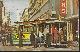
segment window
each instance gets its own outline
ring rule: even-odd
[[[55,9],[55,0],[52,0],[52,11],[56,10]]]

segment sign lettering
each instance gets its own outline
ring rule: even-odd
[[[60,14],[62,17],[66,16],[66,0],[60,0]]]

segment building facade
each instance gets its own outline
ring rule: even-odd
[[[66,27],[67,34],[66,35],[64,35],[64,38],[66,38],[67,39],[67,41],[74,41],[77,40],[78,38],[77,38],[79,34],[79,1],[78,0],[55,0],[55,1],[53,1],[53,4],[55,2],[55,5],[56,7],[54,7],[55,8],[56,14],[55,13],[53,17],[57,18],[58,20],[64,21],[64,24],[62,24],[63,25],[57,24],[57,27],[63,28],[62,27]],[[61,15],[61,8],[63,10],[62,12],[65,13]],[[58,3],[57,1],[59,1]],[[62,1],[64,1],[63,3]],[[63,16],[65,14],[65,16]],[[61,5],[61,4],[63,4]],[[62,7],[62,6],[64,6]],[[64,11],[66,11],[64,12]],[[75,24],[77,24],[75,25]],[[61,27],[61,26],[63,26]],[[64,3],[65,2],[65,3]],[[54,6],[54,5],[53,5]],[[65,10],[64,10],[65,9]],[[54,20],[55,21],[55,20]],[[65,25],[64,25],[65,24]]]
[[[21,21],[28,21],[29,16],[28,12],[28,8],[25,8],[23,12],[22,16],[21,20],[22,19]]]
[[[6,32],[8,30],[11,25],[10,13],[9,11],[8,14],[4,14],[6,13],[5,8],[3,5],[2,10],[2,19],[3,21],[2,26],[5,30]]]
[[[67,19],[67,40],[70,40],[70,36],[72,41],[78,40],[77,39],[79,38],[77,38],[79,33],[77,32],[79,32],[78,30],[79,28],[78,27],[79,23],[78,25],[79,19],[79,1],[77,0],[71,0],[69,1],[67,0],[67,14],[65,19]]]
[[[3,23],[2,18],[2,13],[3,1],[0,1],[0,32],[2,28],[2,21]]]
[[[55,24],[58,28],[59,31],[61,29],[59,28],[64,28],[65,26],[66,31],[66,35],[64,35],[64,38],[66,38],[66,41],[73,41],[77,39],[75,38],[77,34],[76,33],[77,30],[79,34],[79,24],[78,26],[79,20],[79,14],[78,10],[79,12],[78,6],[79,8],[79,3],[78,2],[80,1],[76,0],[44,0],[46,1],[42,0],[30,0],[29,6],[30,4],[29,11],[29,15],[30,13],[29,20],[31,21],[38,20],[38,22],[36,23],[41,23],[39,20],[44,20],[53,18],[55,20],[49,21],[47,22],[49,23],[45,22],[49,25],[48,26],[46,25],[46,28],[49,28],[49,31],[52,25],[50,24]],[[45,25],[40,24],[43,26],[42,30],[45,26]],[[54,23],[57,22],[59,23]],[[44,3],[46,4],[43,4]]]
[[[48,19],[51,18],[52,15],[52,4],[51,4],[51,0],[30,0],[29,5],[31,5],[29,6],[29,21],[36,21],[34,26],[36,25],[36,27],[34,27],[33,29],[37,30],[37,35],[40,30],[42,32],[44,30],[44,27],[47,27],[44,23],[46,19]],[[36,27],[37,27],[37,28]],[[35,29],[36,28],[36,29]]]
[[[44,0],[46,1],[42,0],[30,0],[30,4],[28,5],[30,5],[29,10],[30,18],[29,16],[30,21],[33,21],[39,19],[43,19],[43,20],[47,18],[49,18],[50,15],[52,15],[51,12],[52,10],[50,1],[52,0]]]

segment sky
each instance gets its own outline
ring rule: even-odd
[[[10,16],[12,24],[13,26],[14,22],[18,21],[20,20],[16,20],[21,18],[19,17],[23,16],[21,15],[24,9],[27,8],[28,8],[29,4],[28,5],[28,0],[3,0],[4,5],[5,7],[5,9],[6,15],[9,11],[10,12]],[[19,16],[19,14],[20,14],[20,15]],[[19,18],[17,18],[17,17],[18,17]]]

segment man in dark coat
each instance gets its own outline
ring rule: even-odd
[[[48,33],[46,35],[46,44],[49,48],[51,44],[51,35],[52,34]]]
[[[35,34],[34,36],[33,31],[30,36],[31,46],[32,44],[35,48]]]
[[[6,44],[6,37],[7,36],[3,35],[2,35],[1,39],[2,37],[2,43],[4,47]]]

